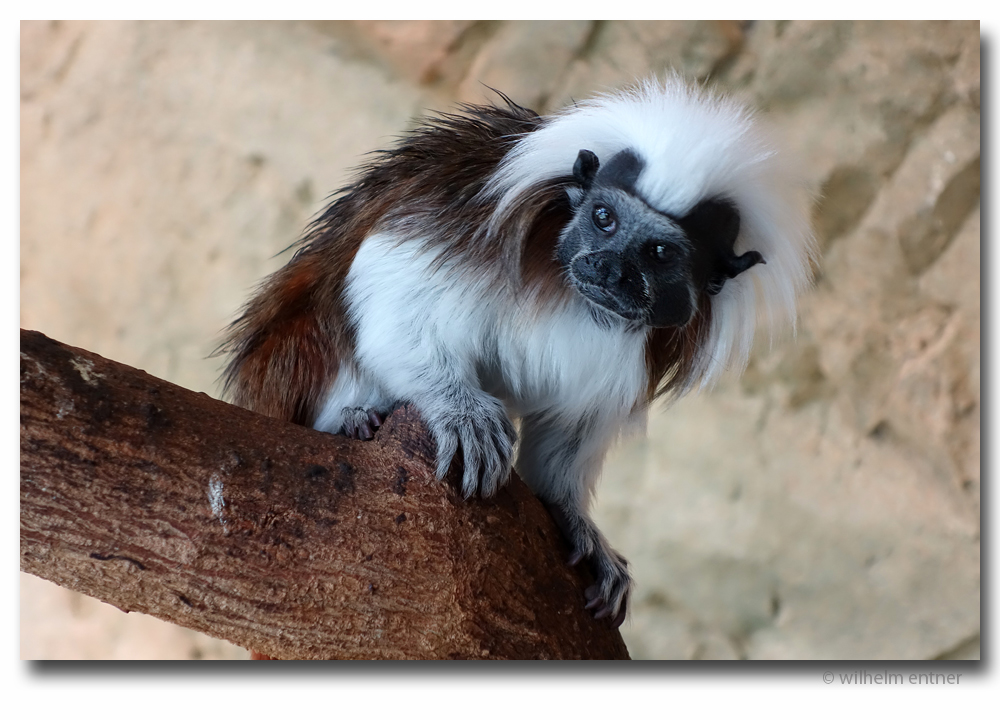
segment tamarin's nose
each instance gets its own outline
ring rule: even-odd
[[[577,257],[572,264],[572,269],[575,276],[580,280],[587,283],[604,287],[608,287],[619,284],[622,279],[622,266],[619,255],[611,251],[597,251]]]

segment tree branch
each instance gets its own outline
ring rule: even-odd
[[[566,567],[567,547],[543,506],[516,477],[493,500],[463,500],[456,489],[459,468],[454,466],[446,484],[433,479],[434,446],[415,412],[405,408],[392,415],[369,443],[325,434],[246,411],[32,332],[21,330],[21,569],[130,611],[143,612],[282,659],[531,658],[628,658],[620,633],[585,612],[582,589],[592,582],[585,570]]]

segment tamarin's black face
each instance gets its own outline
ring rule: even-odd
[[[692,319],[702,293],[717,294],[725,282],[764,260],[755,250],[736,257],[733,250],[741,222],[735,205],[719,197],[702,201],[683,217],[673,217],[655,210],[635,194],[635,183],[643,168],[642,160],[628,150],[617,153],[602,167],[592,151],[581,150],[574,166],[574,177],[579,187],[569,192],[575,215],[560,236],[556,256],[573,286],[589,301],[625,319],[654,327],[684,326]]]

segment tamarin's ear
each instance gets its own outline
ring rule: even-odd
[[[581,149],[579,152],[573,168],[573,175],[584,191],[588,191],[597,173],[600,164],[596,154],[589,150]]]

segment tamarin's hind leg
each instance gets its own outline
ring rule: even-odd
[[[522,478],[544,502],[571,547],[569,562],[573,566],[585,559],[598,582],[585,591],[585,605],[598,619],[610,617],[614,626],[618,626],[625,620],[632,582],[626,560],[613,549],[588,515],[587,509],[590,493],[609,445],[621,423],[614,418],[586,417],[573,421],[562,421],[537,415],[522,418],[521,444],[516,467]]]

